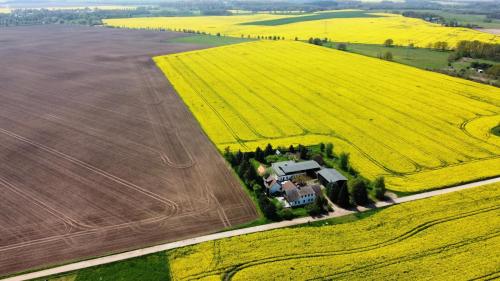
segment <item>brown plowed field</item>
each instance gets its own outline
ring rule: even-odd
[[[63,26],[0,28],[0,276],[34,268],[136,248],[147,245],[201,235],[255,219],[257,215],[254,206],[189,111],[151,60],[152,56],[196,49],[200,46],[164,43],[168,38],[182,35],[171,33]]]

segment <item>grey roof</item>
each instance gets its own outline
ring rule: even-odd
[[[322,193],[321,191],[321,187],[318,185],[312,185],[311,187],[314,191],[316,194],[317,195],[318,195]]]
[[[284,176],[285,174],[281,167],[293,164],[296,162],[292,161],[283,161],[281,162],[276,162],[271,164],[273,170],[276,174],[276,175],[280,176]]]
[[[303,196],[309,195],[318,194],[318,189],[320,193],[320,187],[318,186],[303,186],[305,187],[284,189],[286,199],[290,202],[298,200]]]
[[[275,172],[278,176],[282,176],[284,175],[291,174],[304,171],[313,170],[317,170],[321,169],[321,167],[317,162],[313,160],[312,160],[300,162],[289,161],[277,162],[272,164],[272,167]]]
[[[294,189],[286,189],[285,191],[285,195],[286,199],[290,202],[295,201],[300,198],[299,191],[297,188],[292,188]]]
[[[347,181],[347,178],[345,177],[335,169],[323,169],[318,172],[318,175],[321,175],[326,181],[330,183],[334,182],[343,181]]]
[[[300,196],[316,194],[312,187],[310,186],[304,186],[300,188],[299,189],[299,194]]]

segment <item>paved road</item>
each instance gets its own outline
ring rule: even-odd
[[[285,221],[252,227],[207,235],[175,242],[163,244],[99,258],[74,263],[12,277],[0,281],[21,281],[78,270],[90,267],[124,260],[150,254],[172,249],[214,240],[235,236],[265,231],[280,228],[304,224],[314,221],[318,221],[343,216],[357,212],[361,212],[371,209],[362,207],[355,211],[336,208],[336,210],[328,215],[320,218],[314,218],[308,217],[300,218],[289,221]],[[497,182],[500,182],[500,177],[495,178],[443,189],[408,196],[394,199],[386,202],[378,202],[371,208],[378,208],[387,206],[426,198],[449,193]]]

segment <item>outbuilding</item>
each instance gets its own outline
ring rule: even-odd
[[[317,162],[313,160],[300,162],[290,161],[284,161],[280,162],[272,163],[272,169],[277,178],[278,181],[281,182],[292,179],[294,177],[300,175],[307,175],[314,176],[314,173],[320,170],[321,166]]]
[[[317,174],[318,179],[321,184],[326,187],[332,184],[337,184],[338,186],[342,186],[346,184],[347,184],[347,178],[337,171],[338,170],[332,169],[321,169]]]

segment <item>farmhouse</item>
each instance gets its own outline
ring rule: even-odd
[[[326,187],[332,184],[337,184],[338,186],[342,186],[346,184],[347,182],[347,178],[345,177],[335,169],[321,169],[317,174],[318,179],[321,184]]]
[[[267,193],[270,194],[274,194],[278,193],[282,191],[282,187],[277,181],[277,176],[275,175],[270,175],[269,177],[264,180],[264,184],[267,190]]]
[[[314,173],[320,170],[321,166],[315,161],[312,160],[308,161],[301,162],[289,161],[284,161],[280,162],[272,163],[272,168],[273,172],[276,176],[278,182],[281,182],[292,179],[294,176],[303,175],[310,175],[314,176]]]
[[[313,203],[315,200],[317,195],[321,193],[321,188],[317,185],[311,186],[307,186],[299,187],[294,186],[293,188],[284,188],[285,194],[285,198],[289,203],[291,207],[295,207]]]

